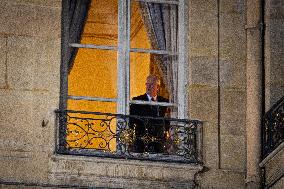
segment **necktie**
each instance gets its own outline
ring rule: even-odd
[[[152,112],[153,110],[153,115],[151,115],[155,117],[158,116],[159,118],[159,106],[151,106]],[[155,98],[153,97],[152,96],[151,101],[156,102]]]

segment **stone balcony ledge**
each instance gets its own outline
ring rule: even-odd
[[[196,174],[202,170],[204,166],[197,164],[173,163],[144,161],[136,160],[118,159],[95,157],[60,155],[52,155],[50,162],[49,178],[49,182],[64,185],[76,184],[80,183],[84,186],[96,187],[119,188],[191,188],[195,187],[194,179]]]

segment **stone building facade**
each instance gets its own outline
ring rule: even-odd
[[[54,111],[59,108],[60,92],[61,32],[61,15],[62,5],[60,0],[0,0],[0,112],[1,127],[0,142],[0,188],[61,188],[65,187],[76,188],[195,188],[259,188],[263,186],[274,188],[283,188],[284,158],[283,142],[275,153],[263,162],[261,158],[261,118],[284,94],[284,1],[278,0],[253,1],[249,0],[188,0],[188,87],[188,112],[191,119],[202,120],[202,164],[193,164],[156,162],[122,159],[65,155],[57,154],[55,150],[57,142],[58,125]]]

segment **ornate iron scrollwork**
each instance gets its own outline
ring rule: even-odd
[[[135,140],[135,130],[133,129],[125,129],[121,131],[118,138],[119,140],[120,141],[125,144],[128,145],[133,145],[133,144]]]
[[[64,120],[59,122],[61,128],[65,129],[65,132],[60,131],[59,140],[65,140],[58,143],[61,144],[66,144],[64,153],[71,154],[90,155],[137,159],[141,159],[169,161],[190,162],[198,163],[199,159],[197,145],[199,133],[198,134],[197,129],[202,123],[198,121],[164,118],[158,118],[120,115],[116,114],[105,114],[97,112],[87,112],[66,110],[64,111],[57,111],[58,120]],[[135,124],[135,120],[139,119],[139,124],[143,123],[143,131]],[[58,148],[60,153],[61,148]],[[163,128],[161,129],[155,130],[158,128]]]
[[[263,158],[264,158],[281,144],[284,140],[284,95],[265,115],[263,120],[262,139],[262,152]]]

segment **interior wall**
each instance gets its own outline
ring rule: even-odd
[[[117,80],[118,75],[117,68],[117,51],[79,48],[71,71],[68,76],[68,95],[81,96],[111,98],[117,98],[117,89],[118,91]],[[81,40],[81,44],[91,44],[116,46],[118,37],[117,30],[117,15],[109,16],[109,14],[117,9],[117,0],[108,0],[110,1],[94,3],[93,0],[91,4]],[[145,81],[149,73],[150,55],[143,53],[130,53],[130,94],[131,98],[145,93]],[[68,125],[68,130],[77,132],[69,132],[67,136],[69,147],[77,147],[81,145],[89,148],[102,149],[106,149],[109,147],[100,147],[99,144],[105,144],[105,140],[95,137],[90,139],[84,136],[87,126],[80,121],[74,119],[73,122],[81,126]],[[136,4],[131,18],[131,47],[136,47],[150,48],[150,43],[142,19],[139,8]],[[117,107],[115,102],[105,102],[81,100],[74,100],[68,99],[68,109],[75,110],[110,113],[116,113]],[[101,133],[108,135],[116,132],[116,121],[114,118],[107,130]],[[110,146],[110,151],[115,151],[116,147],[116,139],[109,138]],[[103,6],[111,5],[112,9],[104,10]],[[109,17],[99,19],[102,13]],[[97,118],[101,116],[89,115],[87,117]],[[74,116],[82,117],[82,115],[74,114]],[[94,137],[96,132],[90,131],[94,133]],[[95,130],[99,131],[97,127]],[[89,144],[85,142],[88,140]]]
[[[117,98],[117,52],[115,51],[79,49],[72,69],[68,77],[68,94],[71,95],[96,97]],[[116,0],[108,0],[110,1],[97,3],[92,2],[88,15],[87,22],[84,29],[81,43],[86,44],[113,45],[117,45],[117,15],[110,16],[104,21],[105,23],[100,22],[97,17],[104,12],[111,11],[116,8],[113,6],[118,4]],[[146,78],[149,74],[150,70],[150,55],[145,53],[130,53],[130,94],[131,98],[145,93],[145,84]],[[134,3],[132,7],[133,13],[131,19],[131,47],[150,48],[150,44],[142,18],[139,7]],[[107,112],[116,113],[116,103],[81,101],[68,100],[68,109],[93,111],[100,112]],[[109,4],[114,8],[106,11],[103,7]],[[94,14],[93,11],[99,11],[100,14]],[[95,33],[91,34],[93,27]]]

